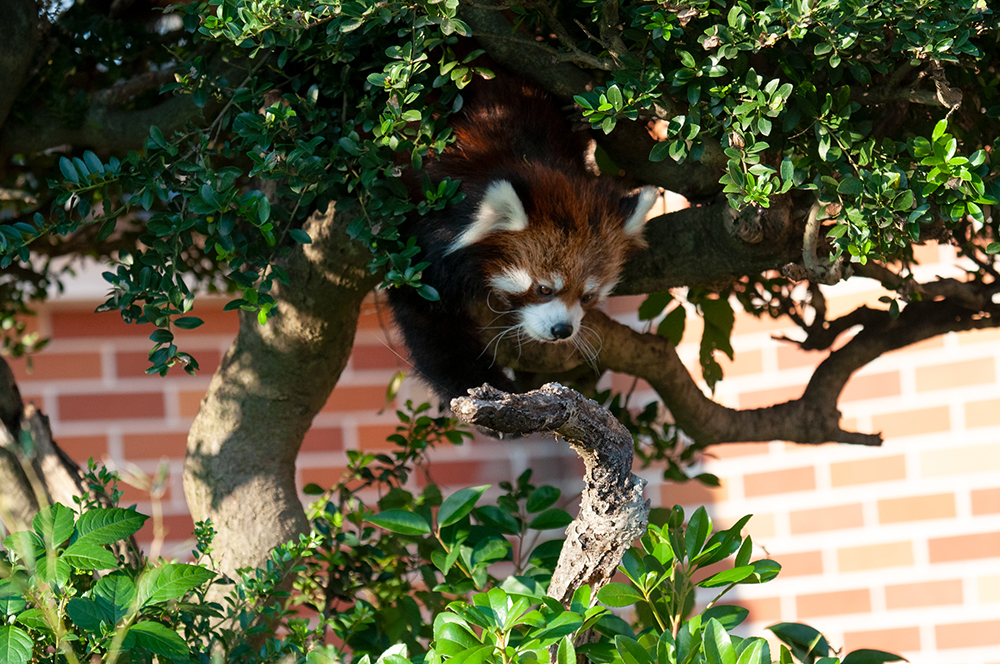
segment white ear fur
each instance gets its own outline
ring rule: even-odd
[[[470,225],[464,230],[448,249],[448,254],[476,243],[492,233],[500,231],[521,231],[528,227],[528,218],[521,201],[511,183],[506,180],[496,180],[488,186]]]
[[[627,235],[640,235],[643,231],[648,213],[659,197],[659,192],[655,187],[647,186],[641,189],[637,200],[635,210],[626,221],[624,226],[624,230]]]

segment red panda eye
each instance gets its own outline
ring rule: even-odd
[[[552,290],[549,286],[540,285],[537,289],[538,294],[544,296],[548,296],[552,295]]]
[[[583,304],[587,304],[595,300],[595,295],[591,293],[588,293],[581,296],[580,301]]]

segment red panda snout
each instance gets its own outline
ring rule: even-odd
[[[522,307],[518,312],[522,329],[532,338],[538,341],[549,342],[571,339],[578,332],[584,313],[581,304],[576,302],[568,306],[566,302],[560,298],[553,298],[548,301],[536,304],[532,304]]]

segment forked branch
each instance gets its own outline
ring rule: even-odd
[[[609,411],[575,391],[555,383],[549,383],[534,391],[523,394],[509,394],[486,385],[470,391],[470,396],[452,400],[451,407],[457,418],[466,423],[510,434],[553,433],[565,439],[585,463],[584,487],[579,514],[567,529],[565,542],[547,594],[567,606],[576,589],[588,583],[594,592],[610,580],[623,556],[634,540],[645,534],[648,523],[649,502],[642,497],[645,481],[631,473],[634,450],[632,436]]]

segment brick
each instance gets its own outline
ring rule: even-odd
[[[942,260],[940,246],[937,242],[927,242],[926,244],[918,245],[916,244],[912,245],[914,260],[921,265],[931,265],[937,263]]]
[[[408,368],[410,364],[406,360],[408,353],[404,347],[396,349],[386,345],[355,345],[352,351],[351,360],[353,368],[357,370],[369,370],[390,369],[395,370]]]
[[[763,370],[763,353],[759,350],[741,350],[734,353],[734,360],[730,361],[725,355],[719,354],[719,363],[723,370],[723,374],[726,378],[761,373]]]
[[[180,415],[184,417],[194,417],[198,412],[202,402],[207,392],[206,388],[191,390],[183,390],[179,391],[177,396]]]
[[[930,556],[931,564],[975,559],[990,558],[1000,558],[1000,532],[991,532],[930,539],[928,543]]]
[[[996,645],[1000,644],[1000,620],[992,620],[977,622],[967,622],[955,624],[935,625],[936,644],[938,649],[970,648]]]
[[[315,484],[325,490],[330,488],[337,484],[343,479],[346,467],[332,466],[334,467],[309,467],[300,469],[300,486],[304,486],[308,484]]]
[[[832,487],[838,487],[887,481],[893,481],[905,479],[905,459],[903,455],[875,457],[849,461],[831,463],[830,468]]]
[[[959,604],[963,603],[962,580],[954,579],[928,582],[890,585],[885,588],[886,603],[887,609],[905,609],[954,604]]]
[[[803,350],[800,346],[790,343],[779,343],[776,347],[776,357],[779,370],[786,370],[804,367],[815,367],[827,356],[827,352],[809,351]]]
[[[390,328],[393,324],[391,314],[387,306],[384,302],[377,303],[372,300],[367,300],[362,303],[359,317],[358,326],[358,330],[380,330]]]
[[[116,352],[115,359],[117,376],[122,378],[149,377],[153,379],[159,379],[158,374],[149,375],[144,372],[151,366],[147,351],[127,352]],[[213,349],[198,349],[184,348],[185,352],[189,352],[199,364],[199,368],[196,373],[197,376],[210,376],[218,369],[222,356],[220,351]],[[189,376],[182,367],[178,366],[171,369],[167,375],[171,377],[185,378]]]
[[[444,486],[470,486],[486,484],[495,484],[501,481],[510,481],[514,479],[512,466],[508,459],[492,459],[488,461],[484,460],[469,459],[456,461],[444,461],[436,460],[429,464],[428,470],[431,482]],[[425,473],[415,473],[419,487],[428,484]]]
[[[967,428],[973,428],[990,426],[994,426],[1000,424],[1000,399],[990,399],[988,400],[968,402],[964,404],[965,414],[965,423]]]
[[[917,367],[915,371],[916,389],[920,392],[994,383],[996,378],[995,365],[993,357],[985,357],[977,359],[929,366]]]
[[[739,395],[739,408],[744,409],[761,408],[795,399],[801,397],[804,389],[804,385],[793,385],[756,391],[742,392]]]
[[[634,377],[629,375],[615,372],[611,374],[611,387],[613,391],[621,393],[638,393],[648,391],[652,391],[652,388],[648,382],[643,379]]]
[[[132,419],[142,419],[163,418],[165,414],[163,395],[159,392],[133,392],[123,393],[64,394],[58,396],[59,418],[62,422],[75,421],[118,420],[123,418]]]
[[[798,619],[815,617],[856,613],[869,613],[871,609],[870,595],[868,589],[858,589],[799,595],[796,599],[796,614]]]
[[[95,352],[69,353],[56,353],[43,351],[31,356],[31,369],[28,368],[29,363],[27,358],[5,358],[10,366],[17,382],[52,380],[95,379],[102,379],[102,362],[100,354]]]
[[[62,339],[88,337],[106,338],[111,337],[136,337],[147,338],[153,329],[150,325],[128,324],[122,320],[120,314],[116,311],[97,313],[90,311],[52,311],[50,315],[51,333],[52,337]]]
[[[840,572],[847,572],[913,565],[914,559],[911,542],[906,541],[841,548],[837,550],[838,568]]]
[[[322,408],[320,412],[366,411],[373,412],[386,406],[386,385],[364,386],[337,385],[326,403]]]
[[[874,630],[844,632],[844,651],[849,652],[861,649],[873,649],[896,653],[921,650],[920,631],[918,627],[891,628]]]
[[[942,334],[898,349],[887,352],[882,356],[890,356],[894,354],[904,355],[926,350],[935,350],[944,348],[944,339]]]
[[[753,442],[749,443],[733,443],[717,444],[708,448],[707,455],[719,459],[727,459],[755,455],[768,454],[770,450],[769,446],[769,442]]]
[[[977,598],[980,603],[991,602],[1000,602],[1000,575],[990,575],[981,577],[977,579]]]
[[[728,498],[729,494],[725,479],[720,477],[720,487],[711,487],[694,480],[682,483],[663,483],[660,487],[660,505],[664,507],[671,507],[675,505],[692,506],[698,506],[725,502]]]
[[[880,524],[885,524],[935,519],[952,518],[956,516],[955,499],[954,493],[895,498],[879,500],[877,504]]]
[[[969,330],[953,333],[957,337],[960,344],[965,345],[983,343],[991,343],[1000,340],[1000,329],[992,328],[986,328],[988,329]]]
[[[814,490],[816,486],[814,467],[799,467],[781,470],[750,474],[744,475],[744,493],[747,498],[775,494]]]
[[[305,452],[321,452],[343,450],[343,430],[339,427],[312,427],[306,433],[300,451]]]
[[[992,488],[988,489],[974,490],[971,492],[972,512],[976,516],[988,514],[995,514],[1000,513],[1000,488]]]
[[[922,477],[937,477],[964,474],[987,472],[1000,470],[1000,444],[993,443],[979,445],[961,446],[954,445],[922,452],[919,457]]]
[[[193,540],[194,523],[190,514],[166,515],[161,519],[162,537],[164,541],[174,541]],[[155,536],[154,529],[156,524],[154,518],[149,518],[135,536],[143,549],[148,550],[148,543],[152,542]]]
[[[384,424],[376,424],[374,425],[364,425],[358,426],[358,436],[360,449],[367,451],[370,450],[383,450],[395,447],[395,444],[386,440],[389,435],[396,433],[396,425]]]
[[[841,395],[841,401],[846,402],[880,398],[900,395],[901,391],[900,375],[898,370],[884,373],[855,375],[850,378]]]
[[[72,459],[82,466],[86,466],[86,462],[90,457],[99,461],[108,454],[108,443],[106,435],[96,435],[92,436],[58,436],[55,443]]]
[[[143,459],[156,459],[164,457],[171,458],[181,458],[185,456],[187,444],[187,433],[181,432],[168,432],[164,433],[146,433],[124,434],[122,438],[124,455],[127,460],[131,461]]]
[[[574,480],[578,482],[583,476],[585,468],[581,458],[567,449],[567,454],[551,457],[531,457],[526,464],[533,469],[532,482],[537,485],[544,483],[554,483],[566,480]],[[507,466],[500,464],[501,469]]]
[[[213,335],[229,337],[235,337],[239,330],[239,316],[238,311],[222,311],[224,304],[220,299],[217,306],[196,307],[190,312],[184,315],[200,318],[203,322],[202,326],[189,330],[174,329],[175,336],[180,339],[187,337]]]
[[[129,505],[139,503],[150,503],[153,499],[150,492],[151,487],[152,476],[149,476],[146,487],[136,486],[126,481],[119,483],[119,489],[123,492],[123,496],[120,502],[121,505]],[[170,501],[170,484],[168,475],[164,485],[157,488],[160,492],[156,499],[162,502]],[[137,479],[137,483],[141,483],[142,480]]]
[[[605,307],[608,314],[613,316],[617,316],[623,314],[629,314],[637,312],[639,307],[645,300],[647,296],[643,295],[631,295],[627,296],[614,296],[608,299]]]
[[[734,323],[733,336],[766,332],[773,332],[783,330],[799,329],[789,322],[787,318],[773,318],[767,315],[763,315],[758,317],[737,310]],[[689,323],[692,321],[689,316]]]
[[[790,528],[793,535],[862,527],[864,523],[861,503],[852,504],[793,511],[789,513],[790,521]]]
[[[749,612],[747,620],[752,623],[763,623],[772,624],[781,620],[781,603],[779,597],[768,597],[764,598],[742,598],[732,603],[746,608]]]
[[[751,536],[755,540],[760,541],[760,540],[774,537],[776,533],[775,514],[754,514],[753,517],[744,528],[744,533]],[[726,524],[725,527],[727,528],[733,524]],[[720,525],[716,529],[723,529]]]
[[[887,438],[891,438],[923,434],[935,432],[947,431],[951,428],[949,408],[944,406],[877,414],[872,416],[872,427],[874,431],[880,432]]]
[[[818,575],[823,573],[822,551],[807,551],[809,552],[787,553],[778,553],[773,555],[773,559],[777,561],[781,566],[780,578],[786,578],[796,576],[801,576]]]

